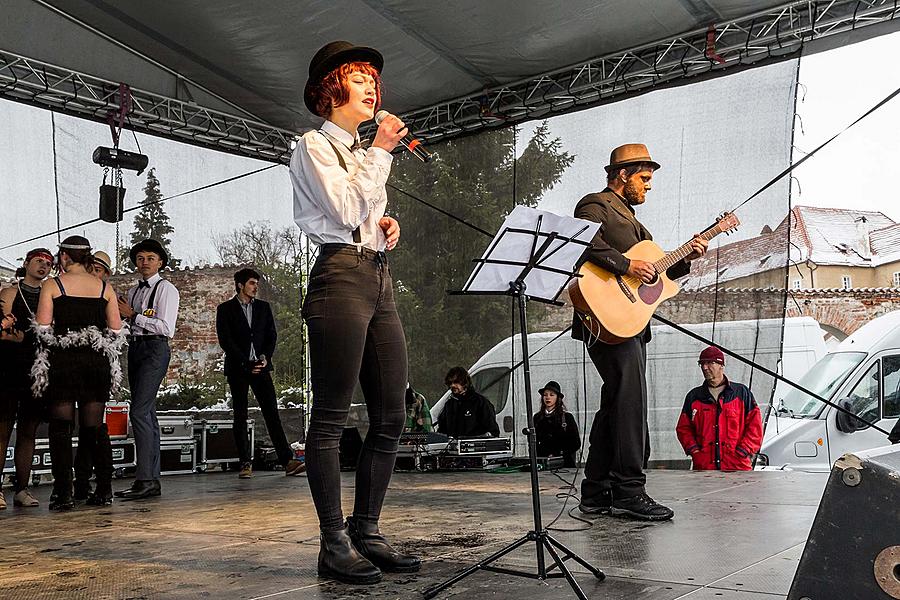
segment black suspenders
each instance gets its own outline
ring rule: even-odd
[[[327,134],[321,130],[319,130],[331,146],[338,160],[339,164],[343,170],[348,171],[346,163],[344,158]],[[361,235],[359,227],[352,231],[353,242],[357,244],[361,244]]]

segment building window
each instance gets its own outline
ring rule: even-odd
[[[792,287],[794,290],[798,290],[802,289],[802,279],[794,279],[792,283]]]
[[[894,272],[892,276],[892,286],[895,287],[900,287],[900,272]]]
[[[852,288],[851,277],[848,275],[846,275],[841,277],[842,285],[842,289],[848,290]]]

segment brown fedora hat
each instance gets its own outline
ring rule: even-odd
[[[619,146],[612,151],[610,157],[610,164],[604,168],[608,173],[617,168],[621,168],[638,163],[647,163],[653,166],[653,170],[659,170],[660,166],[658,162],[653,161],[645,144],[632,143]]]

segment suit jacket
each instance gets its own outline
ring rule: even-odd
[[[601,192],[589,194],[580,200],[574,210],[574,217],[601,223],[601,227],[592,240],[592,247],[585,252],[582,259],[589,261],[617,275],[625,275],[631,262],[623,254],[640,241],[652,240],[652,235],[635,217],[634,210],[617,194],[608,188]],[[687,274],[690,269],[690,262],[682,261],[667,269],[667,276],[671,279],[677,279]],[[572,337],[581,340],[587,339],[588,335],[576,314],[573,321]],[[649,325],[642,334],[647,342],[650,338],[650,330]]]
[[[219,343],[225,353],[224,372],[226,376],[249,373],[249,367],[251,340],[258,356],[265,356],[267,361],[264,371],[270,371],[272,367],[272,359],[276,348],[277,334],[274,318],[269,303],[258,299],[253,301],[252,328],[248,323],[238,298],[236,296],[217,306],[216,330]]]

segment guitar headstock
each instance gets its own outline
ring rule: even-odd
[[[718,219],[716,223],[716,229],[723,233],[729,234],[737,229],[740,224],[739,219],[733,213],[725,212]]]

